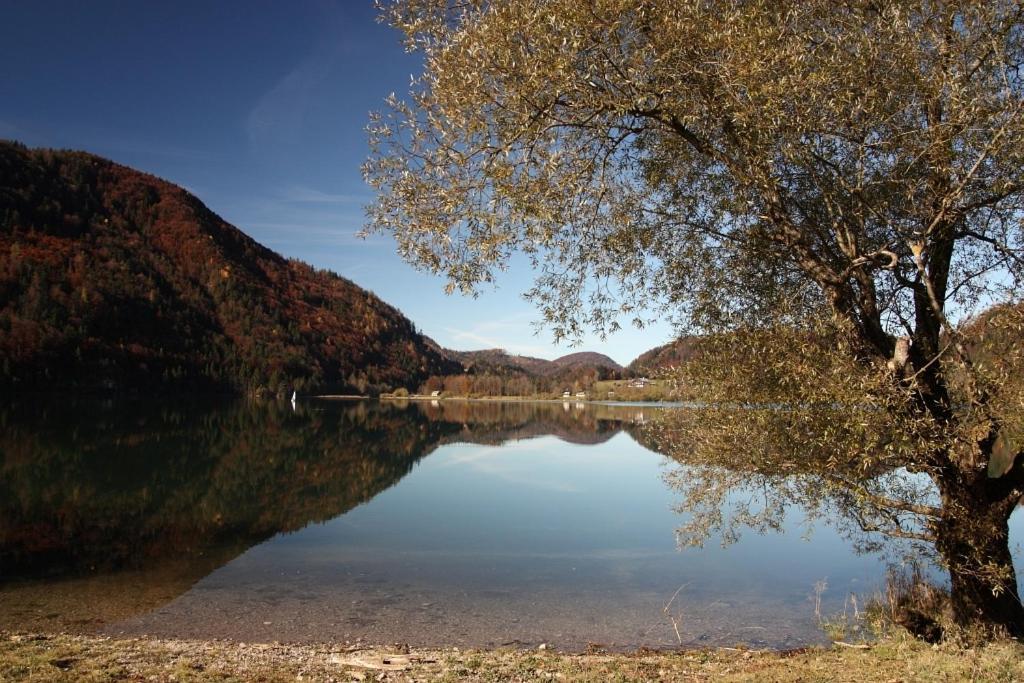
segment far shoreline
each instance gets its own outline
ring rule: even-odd
[[[377,399],[381,401],[401,402],[416,401],[438,402],[447,401],[476,402],[508,402],[531,403],[553,403],[607,405],[640,405],[663,406],[668,407],[685,404],[683,400],[659,400],[651,399],[647,400],[576,398],[544,398],[509,396],[490,396],[474,397],[460,396],[434,397],[421,395],[397,396],[390,394],[381,394]],[[328,396],[314,396],[314,398],[332,398]]]

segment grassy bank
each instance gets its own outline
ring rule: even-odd
[[[727,649],[664,653],[639,653],[630,655],[562,654],[549,651],[485,651],[382,649],[355,649],[326,645],[289,645],[143,639],[118,640],[89,636],[52,636],[0,633],[0,681],[370,681],[607,681],[611,680],[748,681],[1024,681],[1024,648],[1012,642],[967,649],[951,645],[931,646],[903,637],[888,638],[866,649],[841,648],[800,650],[786,653]]]

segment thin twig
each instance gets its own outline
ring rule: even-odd
[[[663,609],[667,613],[672,603],[675,599],[681,590],[686,587],[693,582],[684,582],[675,592]]]
[[[685,582],[679,586],[665,606],[663,610],[670,620],[673,626],[678,643],[682,644],[682,640],[677,621],[670,611],[670,607],[682,589],[689,585],[692,582]]]

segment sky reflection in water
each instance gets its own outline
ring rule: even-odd
[[[45,628],[50,626],[113,633],[262,640],[340,640],[423,645],[536,645],[542,641],[573,649],[596,643],[615,648],[745,644],[787,648],[825,639],[815,617],[814,586],[824,580],[823,612],[840,610],[851,591],[864,598],[878,587],[885,568],[878,557],[858,556],[829,528],[817,528],[809,541],[802,540],[793,514],[788,534],[763,536],[747,532],[739,543],[722,550],[714,538],[702,549],[677,550],[673,531],[681,520],[672,508],[679,494],[664,483],[663,472],[677,464],[648,449],[638,416],[651,419],[653,408],[540,404],[461,403],[388,405],[314,402],[293,413],[279,406],[251,405],[92,407],[69,412],[56,409],[35,420],[17,406],[0,415],[6,426],[3,495],[6,523],[0,527],[0,626]]]

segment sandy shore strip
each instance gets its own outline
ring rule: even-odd
[[[1024,646],[1009,641],[971,649],[951,645],[931,646],[904,636],[894,636],[866,646],[799,649],[785,652],[728,648],[667,652],[561,654],[543,646],[530,650],[461,650],[457,648],[429,650],[329,645],[300,645],[140,638],[119,639],[90,636],[0,632],[0,681],[37,682],[47,681],[454,681],[808,681],[925,681],[958,680],[993,681],[1024,680]]]

